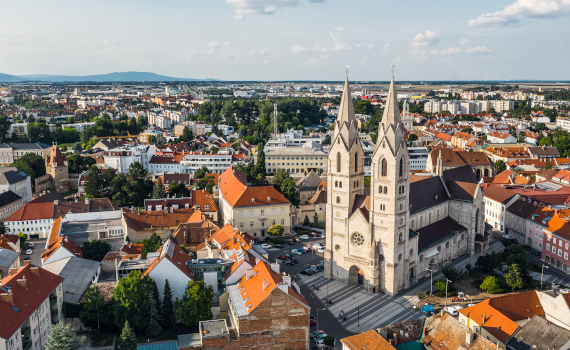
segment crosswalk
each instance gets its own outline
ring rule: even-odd
[[[313,276],[301,276],[297,283],[306,285],[311,291],[336,318],[340,321],[341,325],[351,332],[357,333],[392,324],[425,317],[426,314],[412,308],[418,290],[429,295],[430,283],[430,278],[425,278],[397,296],[389,296],[382,294],[370,294],[364,291],[363,285],[349,285],[337,280],[329,280],[324,278],[321,273]],[[450,264],[463,271],[468,262],[474,267],[477,257],[464,257]],[[500,251],[504,248],[500,242],[495,242],[490,246],[489,251]],[[435,279],[443,277],[439,270],[433,277]],[[345,313],[346,321],[340,318],[341,311]],[[333,304],[326,304],[327,297],[333,300]]]

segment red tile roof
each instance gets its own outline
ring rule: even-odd
[[[64,279],[33,264],[29,264],[17,270],[16,274],[8,276],[2,279],[3,293],[9,288],[13,294],[14,305],[0,300],[0,331],[0,338],[9,339],[32,314],[49,296]],[[27,288],[23,288],[17,284],[17,279],[26,279]],[[38,272],[38,276],[32,272],[32,268]],[[13,310],[14,307],[20,310],[17,312]]]
[[[30,203],[32,202],[26,204],[19,209],[14,213],[4,220],[7,221],[20,221],[29,220],[50,219],[54,218],[54,202],[46,203]]]
[[[55,220],[49,235],[48,240],[48,245],[50,245],[56,242],[59,237],[59,235],[61,231],[62,218],[61,216],[56,220]]]
[[[290,202],[281,194],[271,186],[250,187],[246,185],[245,176],[233,166],[230,167],[220,175],[220,180],[219,187],[225,200],[233,207],[241,207],[260,206],[280,204],[290,204]]]
[[[144,277],[150,273],[158,264],[158,263],[164,259],[166,259],[169,261],[181,271],[190,279],[195,280],[196,278],[193,271],[189,269],[185,262],[191,260],[191,257],[177,245],[175,241],[170,239],[161,246],[157,252],[161,255],[151,264],[143,274],[142,277]],[[166,249],[166,252],[162,252]]]
[[[215,203],[213,195],[209,193],[205,190],[197,190],[192,192],[193,205],[200,205],[199,210],[203,212],[217,212],[218,209]],[[206,209],[206,205],[208,205],[208,209]]]
[[[64,166],[64,162],[66,159],[62,154],[59,148],[55,145],[53,145],[48,156],[46,160],[48,166]]]
[[[394,346],[382,337],[379,333],[373,329],[368,331],[348,337],[340,339],[345,347],[351,350],[360,350],[364,349],[369,350],[397,350]]]
[[[82,258],[83,254],[80,246],[64,235],[61,235],[55,242],[49,245],[46,250],[41,256],[41,257],[44,262],[55,252],[62,247],[77,257]]]

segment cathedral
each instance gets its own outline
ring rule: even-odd
[[[439,158],[433,173],[426,176],[411,175],[409,171],[409,156],[404,134],[405,126],[401,118],[393,77],[392,78],[382,120],[379,125],[377,142],[372,157],[370,187],[364,185],[364,152],[360,142],[348,80],[346,80],[329,153],[327,183],[325,273],[326,278],[340,280],[350,284],[362,284],[367,292],[394,295],[409,287],[419,279],[429,275],[428,268],[434,271],[455,259],[465,255],[483,254],[488,248],[488,239],[484,229],[484,204],[483,191],[472,169],[468,165],[444,171],[443,160]]]

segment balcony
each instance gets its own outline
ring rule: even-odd
[[[22,327],[22,329],[21,338],[24,339],[28,337],[29,337],[29,336],[31,332],[31,328],[29,327]]]
[[[30,349],[32,345],[32,341],[28,341],[27,344],[24,340],[23,344],[24,348],[23,346],[23,350],[28,350]]]
[[[54,304],[55,306],[57,302],[57,298],[52,299],[50,298],[51,299],[50,302],[50,308],[53,308]]]
[[[265,221],[267,218],[267,217],[263,215],[257,218],[261,221]]]

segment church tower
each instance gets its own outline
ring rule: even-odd
[[[400,113],[394,83],[394,78],[392,78],[382,120],[379,125],[377,142],[372,157],[370,191],[371,230],[378,253],[378,260],[380,275],[380,291],[393,295],[408,287],[412,278],[417,273],[414,269],[415,256],[414,245],[409,243],[409,156],[404,136],[404,125],[400,118]]]
[[[402,121],[404,125],[405,130],[410,131],[408,132],[412,131],[413,125],[413,119],[409,112],[409,104],[407,100],[405,100],[403,104]]]

